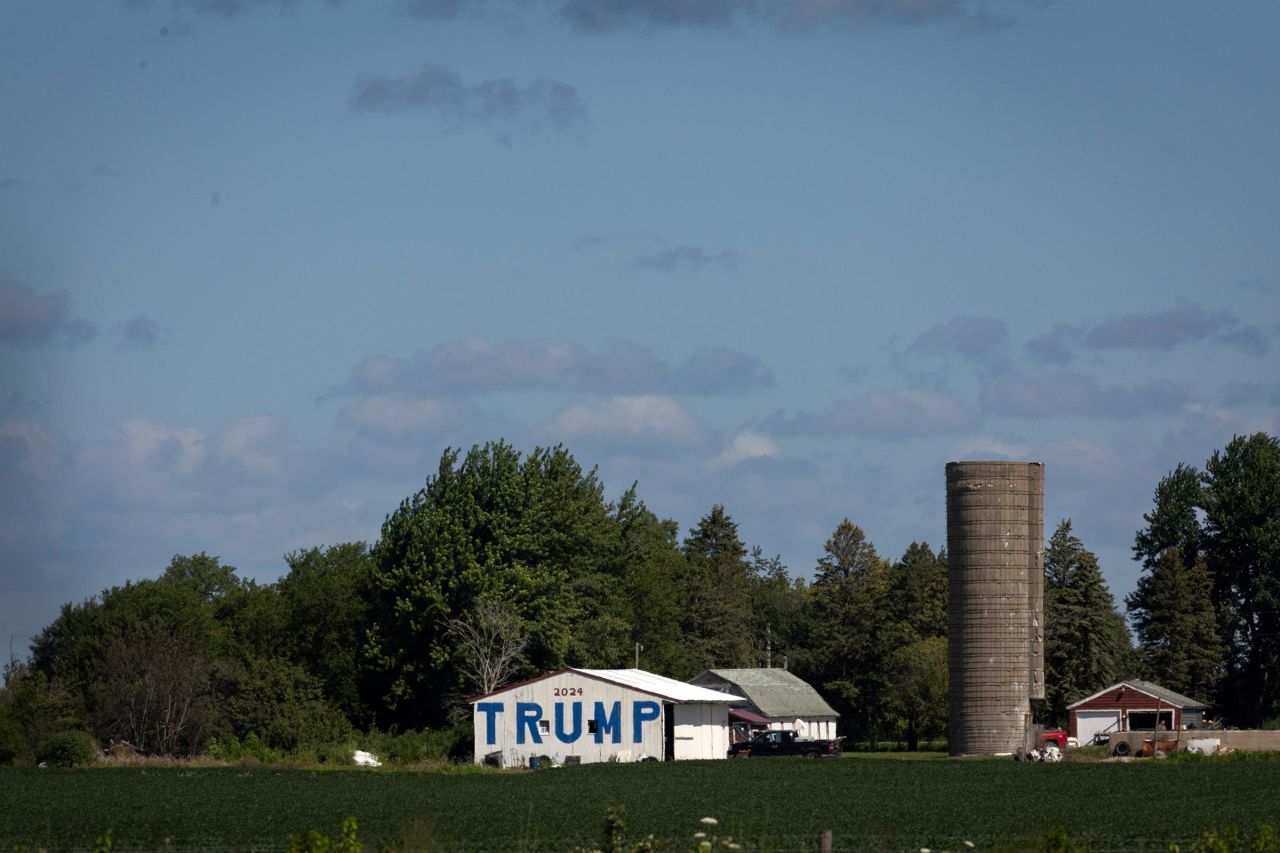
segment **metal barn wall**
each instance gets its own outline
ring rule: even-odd
[[[805,739],[834,739],[836,735],[836,720],[829,718],[798,718],[772,719],[768,727],[772,730],[795,730],[798,737]]]
[[[949,596],[948,609],[950,697],[950,753],[956,755],[1012,753],[1020,749],[1031,699],[1044,696],[1043,647],[1043,464],[1037,463],[996,461],[992,462],[953,462],[946,465]]]
[[[674,711],[674,735],[675,739],[673,756],[674,760],[695,759],[722,759],[727,757],[729,746],[728,705],[723,703],[706,703],[699,702],[677,704],[669,707]]]
[[[482,762],[486,753],[501,752],[503,766],[528,766],[530,757],[545,755],[560,763],[569,756],[578,756],[582,763],[607,761],[612,755],[625,762],[651,756],[660,760],[664,757],[663,698],[572,672],[563,672],[514,686],[476,701],[473,716],[476,764]],[[618,702],[618,726],[616,742],[612,731],[589,731],[596,716],[596,704],[601,703],[607,718]],[[656,718],[639,722],[637,740],[636,703],[656,703],[659,713]],[[533,727],[519,722],[521,706],[531,718],[536,707],[540,720]],[[721,707],[725,744],[721,757],[727,752],[727,711]],[[575,727],[574,704],[579,706],[580,726]],[[643,715],[653,709],[650,704],[641,705]],[[490,718],[493,724],[493,739],[489,738]]]

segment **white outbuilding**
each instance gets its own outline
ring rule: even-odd
[[[787,670],[774,668],[707,669],[690,682],[714,690],[745,696],[745,700],[735,703],[730,709],[730,717],[741,740],[758,730],[795,729],[801,738],[818,739],[832,739],[836,737],[838,714],[818,693],[813,687]]]
[[[652,760],[725,759],[729,746],[729,704],[744,701],[741,696],[708,689],[636,669],[601,670],[572,668],[551,672],[472,699],[476,762],[506,767],[529,766],[546,758],[557,764]]]

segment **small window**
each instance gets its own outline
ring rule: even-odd
[[[588,722],[588,734],[594,734],[598,733],[598,720],[594,719],[590,719]]]
[[[549,732],[550,728],[549,721],[547,720],[539,720],[539,726],[542,732]]]

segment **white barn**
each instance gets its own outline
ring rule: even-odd
[[[588,763],[609,761],[725,759],[729,746],[728,707],[743,697],[707,689],[636,669],[609,670],[564,669],[506,687],[472,700],[476,763],[490,763],[505,767],[529,766],[532,758],[546,756],[556,763]]]

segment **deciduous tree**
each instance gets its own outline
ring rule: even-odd
[[[197,753],[202,745],[211,711],[210,661],[194,641],[179,634],[159,630],[133,636],[114,636],[108,644],[93,691],[93,705],[97,731],[111,739],[126,741],[143,754],[171,755]]]
[[[371,579],[373,560],[365,543],[355,542],[300,550],[285,555],[288,571],[277,583],[284,628],[283,646],[288,657],[321,682],[326,697],[341,709],[354,724],[364,727],[372,721],[361,691],[364,677],[359,654],[368,622]]]
[[[488,694],[509,681],[522,665],[522,655],[527,643],[520,620],[507,606],[495,601],[480,601],[467,618],[454,618],[447,621],[447,633],[459,643],[459,667],[468,686],[477,694]]]
[[[363,654],[375,678],[383,722],[417,726],[443,724],[449,715],[446,698],[463,692],[463,677],[457,665],[458,640],[448,633],[448,619],[471,612],[481,599],[503,603],[519,617],[528,636],[527,665],[534,671],[564,666],[572,652],[580,607],[573,591],[579,579],[593,571],[608,542],[609,514],[594,472],[584,473],[565,448],[538,449],[525,458],[504,441],[473,448],[462,458],[454,449],[444,452],[437,473],[387,519],[373,552],[371,621]]]

